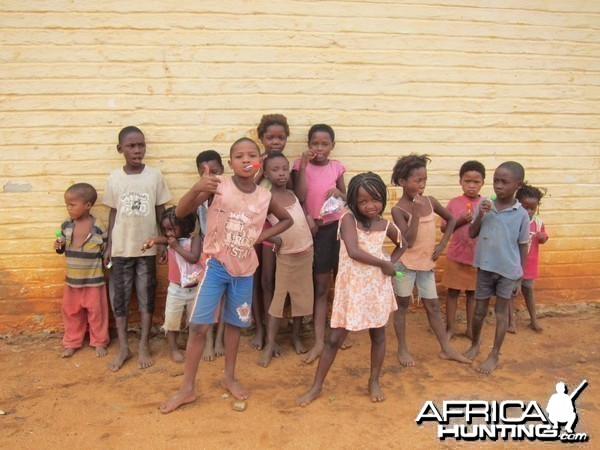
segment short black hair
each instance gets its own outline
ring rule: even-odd
[[[229,153],[230,157],[235,147],[240,143],[245,142],[249,142],[253,144],[259,152],[260,154],[260,149],[257,143],[253,140],[247,137],[242,137],[238,139],[231,145]]]
[[[326,124],[315,124],[309,129],[308,136],[308,141],[310,141],[315,133],[320,132],[324,132],[328,133],[330,137],[332,142],[335,142],[335,135],[334,131],[332,127]]]
[[[83,199],[86,203],[90,203],[94,205],[98,197],[96,189],[91,185],[87,183],[77,183],[70,186],[66,191],[66,193],[70,193],[78,196]]]
[[[289,162],[288,158],[281,152],[279,151],[277,152],[273,152],[267,155],[263,161],[263,168],[266,169],[267,165],[268,162],[274,159],[278,158],[282,158]]]
[[[144,137],[144,134],[138,127],[134,126],[126,126],[119,132],[118,136],[118,140],[119,144],[123,142],[124,138],[131,133],[138,133],[143,135]]]
[[[278,125],[284,128],[285,133],[288,138],[290,134],[289,126],[287,120],[287,119],[284,115],[280,114],[270,114],[266,115],[263,115],[259,124],[257,127],[257,133],[259,138],[261,140],[269,126]]]
[[[194,231],[195,227],[195,222],[196,218],[194,214],[191,213],[181,218],[176,216],[175,212],[176,206],[173,206],[163,211],[159,225],[159,229],[163,235],[166,235],[163,225],[163,220],[169,220],[172,226],[176,225],[180,227],[183,237],[187,237]]]
[[[470,171],[474,171],[479,173],[482,175],[482,179],[485,180],[486,173],[485,172],[485,166],[480,162],[475,160],[471,160],[464,163],[461,167],[459,173],[459,178],[463,179],[462,178],[465,173]]]
[[[520,163],[513,161],[507,161],[500,164],[497,169],[501,168],[505,168],[513,173],[519,182],[524,182],[525,176],[525,171],[523,167]]]
[[[217,151],[213,150],[206,150],[199,153],[196,158],[196,165],[198,169],[201,163],[212,161],[216,161],[222,169],[223,167],[222,160],[220,155]]]
[[[537,200],[539,205],[541,205],[541,199],[545,196],[547,192],[546,188],[540,188],[530,185],[525,182],[520,189],[518,189],[515,196],[517,200],[521,201],[522,199],[529,198],[533,198]]]
[[[392,173],[391,182],[398,187],[400,184],[400,180],[407,180],[408,178],[414,170],[426,167],[431,160],[427,154],[419,155],[414,153],[399,158],[394,166]]]
[[[359,212],[357,204],[357,194],[359,189],[362,188],[372,197],[382,203],[382,213],[385,209],[387,200],[387,187],[379,175],[372,172],[368,172],[364,173],[361,173],[353,177],[348,184],[347,197],[346,204],[358,221],[360,221],[365,228],[369,228],[371,223],[369,219],[364,216]]]

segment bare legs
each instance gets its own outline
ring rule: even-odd
[[[396,296],[398,310],[394,312],[393,319],[394,328],[398,343],[398,358],[401,365],[405,367],[409,367],[414,366],[414,361],[408,350],[406,339],[406,316],[410,299],[410,297],[402,297]]]
[[[115,357],[108,365],[109,370],[115,372],[119,370],[126,361],[132,357],[132,354],[129,347],[128,343],[127,330],[127,326],[128,318],[125,316],[116,316],[115,319],[117,329],[119,346],[119,352]]]
[[[178,346],[177,339],[180,332],[174,331],[167,331],[167,340],[169,355],[172,361],[178,363],[182,363],[184,360],[184,356],[180,351]]]
[[[195,391],[195,380],[199,364],[204,346],[209,325],[204,325],[190,324],[189,335],[186,350],[186,356],[182,383],[177,394],[159,406],[162,413],[169,413],[184,404],[193,402],[196,398]],[[240,328],[229,324],[225,324],[224,336],[225,350],[225,365],[224,376],[221,382],[222,387],[229,391],[234,398],[241,400],[246,399],[249,395],[248,391],[241,386],[235,378],[235,368],[240,335]]]
[[[536,309],[534,292],[533,287],[529,286],[522,286],[521,289],[523,295],[525,299],[526,304],[530,317],[531,322],[529,326],[535,331],[539,333],[544,330],[538,325],[536,315]]]
[[[509,304],[511,299],[497,297],[494,311],[496,316],[496,327],[493,347],[492,350],[486,359],[477,370],[481,373],[488,374],[496,369],[499,359],[500,349],[503,343],[508,327]],[[487,314],[489,302],[489,298],[482,300],[477,300],[473,321],[473,338],[472,345],[465,355],[472,359],[478,354],[481,342],[481,332],[484,320]]]
[[[313,384],[309,390],[301,396],[296,401],[299,406],[306,406],[321,395],[323,383],[335,359],[337,352],[341,347],[345,339],[348,334],[348,330],[341,328],[332,329],[328,340],[323,349],[316,372]],[[373,402],[383,401],[385,398],[381,390],[379,383],[379,379],[384,358],[385,352],[385,327],[369,329],[371,341],[371,370],[368,385],[369,394]]]
[[[456,331],[455,326],[455,319],[457,308],[458,298],[461,291],[454,289],[448,289],[446,301],[446,332],[448,340],[450,340]],[[466,301],[466,315],[467,319],[466,332],[465,331],[466,336],[472,339],[472,322],[475,306],[474,291],[465,291]]]
[[[326,319],[328,307],[327,302],[330,285],[331,275],[331,271],[323,273],[316,273],[313,275],[314,289],[314,301],[313,320],[315,340],[314,345],[308,352],[303,360],[307,364],[311,363],[319,357],[324,348]]]

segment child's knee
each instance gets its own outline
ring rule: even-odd
[[[487,314],[488,308],[487,306],[487,302],[479,301],[477,301],[475,306],[474,317],[478,319],[483,319]]]
[[[435,299],[422,299],[422,302],[425,308],[428,313],[437,313],[440,311],[440,307],[438,299],[437,298]]]
[[[397,312],[403,315],[406,314],[410,301],[410,297],[402,297],[396,296],[396,300],[398,308]]]
[[[189,324],[189,335],[195,338],[201,337],[205,336],[208,330],[211,325],[207,324]]]
[[[370,332],[370,336],[372,345],[377,346],[379,346],[385,344],[386,337],[385,336],[385,329],[371,329]]]

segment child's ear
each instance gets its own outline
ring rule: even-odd
[[[90,202],[87,202],[85,206],[87,210],[91,209],[93,206],[94,205]]]
[[[121,145],[119,142],[116,147],[118,152],[118,153],[122,153],[121,146]]]
[[[228,160],[228,165],[231,170],[232,168],[232,164],[231,160]]]
[[[398,181],[398,186],[402,187],[403,188],[405,186],[406,182],[407,181],[401,178]]]

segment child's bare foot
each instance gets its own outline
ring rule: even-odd
[[[497,366],[499,359],[499,357],[495,355],[490,354],[477,370],[479,372],[483,374],[488,374],[494,371]]]
[[[544,329],[537,324],[538,323],[531,322],[529,325],[530,328],[534,331],[538,333],[541,333],[543,330]]]
[[[307,353],[307,349],[303,344],[300,338],[298,337],[292,337],[292,345],[294,348],[297,354],[302,354]]]
[[[74,348],[64,348],[63,352],[61,354],[61,358],[68,358],[72,356],[75,352],[78,349]]]
[[[296,400],[296,404],[299,406],[304,407],[308,406],[310,403],[321,395],[322,389],[319,387],[312,386],[310,390],[305,393]]]
[[[215,357],[215,353],[213,350],[212,346],[206,345],[205,344],[204,350],[201,356],[201,360],[204,361],[214,361]]]
[[[279,345],[275,343],[268,343],[263,350],[261,356],[257,362],[258,366],[267,367],[270,362],[272,357],[279,357],[283,354]]]
[[[140,345],[138,352],[139,352],[138,359],[138,368],[141,369],[145,369],[150,367],[154,365],[154,361],[152,359],[150,355],[149,350],[145,345]]]
[[[221,382],[221,386],[225,389],[235,398],[239,400],[246,400],[249,396],[249,391],[244,388],[235,380],[231,380],[223,379]]]
[[[471,347],[465,352],[464,351],[464,356],[471,360],[474,360],[477,355],[479,351],[480,346],[480,342],[476,343],[473,343]]]
[[[177,349],[172,349],[169,351],[169,355],[172,361],[176,363],[183,363],[185,359],[183,354]],[[139,367],[142,368],[146,368],[144,367]]]
[[[302,360],[305,364],[310,364],[319,358],[323,350],[324,344],[318,345],[315,344]]]
[[[108,365],[109,370],[115,372],[119,370],[127,360],[128,360],[133,356],[128,347],[124,350],[120,350],[118,354],[115,357]]]
[[[413,367],[415,364],[414,360],[408,351],[408,350],[403,349],[399,349],[398,352],[398,359],[402,367]]]
[[[254,337],[251,341],[250,343],[250,347],[256,350],[262,350],[264,346],[265,339],[264,330],[260,329],[261,330],[257,329]]]
[[[448,329],[446,330],[447,340],[450,341],[454,335],[454,329]]]
[[[348,336],[347,336],[342,344],[340,348],[342,350],[346,350],[352,347],[353,346],[353,342],[350,340]]]
[[[106,356],[108,352],[106,347],[104,346],[96,346],[95,348],[96,356],[98,357],[102,357]]]
[[[377,380],[371,380],[370,378],[369,383],[369,394],[372,402],[381,402],[385,400],[385,396],[381,390],[379,383]]]
[[[166,414],[171,412],[183,405],[190,403],[195,401],[196,397],[193,391],[187,391],[181,392],[181,391],[160,405],[159,409],[161,413]]]
[[[218,340],[217,340],[214,345],[214,353],[216,357],[220,357],[225,355],[225,349],[223,343]]]
[[[448,350],[441,351],[439,355],[441,359],[450,360],[452,360],[463,363],[469,364],[473,363],[471,362],[473,361],[466,356],[451,348],[446,349]]]
[[[507,331],[509,333],[516,334],[517,330],[516,329],[516,325],[514,324],[512,324],[508,326]]]

